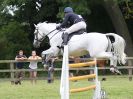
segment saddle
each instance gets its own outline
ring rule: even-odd
[[[68,42],[72,37],[72,36],[76,35],[80,35],[84,33],[85,31],[86,33],[86,29],[83,29],[79,30],[68,35]]]
[[[67,39],[66,37],[67,43],[72,37],[72,36],[76,35],[80,35],[84,33],[85,31],[86,33],[86,29],[81,29],[68,35]],[[61,49],[62,47],[63,49],[62,44],[61,46],[57,46],[57,48]],[[64,38],[64,36],[63,38],[64,34],[63,32],[62,37],[63,40]]]

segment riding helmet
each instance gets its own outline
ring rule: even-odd
[[[67,7],[64,9],[64,13],[74,12],[73,11],[73,9],[71,7]]]

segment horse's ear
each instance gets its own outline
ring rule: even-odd
[[[38,25],[34,24],[35,27],[38,27],[36,26]]]

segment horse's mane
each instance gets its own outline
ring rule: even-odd
[[[36,25],[38,26],[45,25],[58,25],[55,23],[50,23],[44,22],[40,22]]]
[[[57,24],[55,23],[51,23],[43,22],[39,22],[37,25],[37,27],[45,26],[45,28],[54,27],[55,28]]]

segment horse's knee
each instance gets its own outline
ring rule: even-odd
[[[89,52],[90,56],[91,57],[95,57],[97,55],[95,53],[91,52]]]
[[[46,54],[44,50],[41,54],[42,57],[45,57]]]
[[[54,72],[54,68],[53,67],[49,67],[49,70],[50,72]]]

